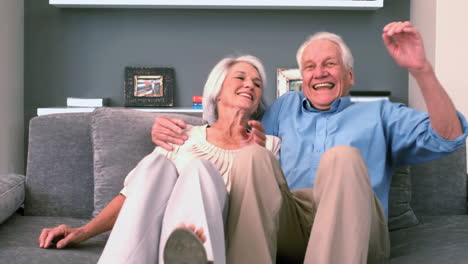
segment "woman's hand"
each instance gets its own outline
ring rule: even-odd
[[[48,248],[54,244],[55,244],[57,248],[64,248],[71,245],[75,245],[87,239],[88,239],[87,233],[85,232],[84,228],[72,228],[66,225],[60,225],[54,228],[47,228],[43,229],[39,237],[39,248]]]

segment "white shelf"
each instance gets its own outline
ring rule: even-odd
[[[47,108],[37,108],[37,116],[52,114],[67,113],[79,113],[90,112],[94,111],[95,107],[51,107]],[[184,108],[180,107],[170,108],[126,108],[120,107],[123,109],[130,109],[148,112],[170,113],[193,114],[201,116],[203,110],[201,109]]]
[[[334,9],[347,10],[345,9],[374,10],[383,7],[383,0],[288,0],[200,0],[114,0],[49,0],[49,4],[59,7],[86,8],[178,8],[201,9]]]

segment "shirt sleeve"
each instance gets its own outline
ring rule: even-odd
[[[278,129],[279,121],[278,123],[279,114],[281,110],[283,102],[286,98],[287,94],[285,94],[274,102],[273,104],[268,107],[263,116],[261,121],[264,126],[265,130],[265,134],[270,135],[278,136]]]
[[[431,126],[428,113],[412,109],[400,104],[387,102],[383,104],[382,118],[385,123],[385,131],[388,143],[391,149],[391,164],[396,167],[424,162],[436,159],[454,151],[465,144],[465,140],[468,134],[468,124],[465,118],[462,114],[457,112],[462,128],[464,134],[453,140],[449,140],[441,137],[437,133]]]

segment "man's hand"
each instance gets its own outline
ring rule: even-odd
[[[75,245],[80,243],[88,238],[83,228],[71,228],[65,225],[61,225],[54,228],[47,228],[43,229],[39,237],[39,247],[44,248],[48,248],[54,244],[60,249],[71,245]]]
[[[398,65],[407,69],[413,73],[427,70],[430,66],[426,58],[422,39],[420,34],[416,28],[412,26],[408,20],[404,22],[393,22],[386,25],[383,29],[382,37],[385,45],[388,51]]]
[[[258,121],[255,120],[251,120],[247,122],[251,129],[248,131],[243,127],[242,126],[239,130],[242,138],[241,143],[241,147],[244,147],[249,145],[256,144],[260,146],[265,147],[266,137],[264,133],[264,126]]]
[[[169,151],[173,150],[173,147],[167,143],[171,143],[179,145],[183,145],[188,138],[188,137],[184,131],[186,125],[184,121],[179,119],[173,118],[169,118],[160,116],[156,118],[152,127],[151,136],[152,134],[152,141],[157,145]]]

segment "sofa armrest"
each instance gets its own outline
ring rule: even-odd
[[[0,223],[1,223],[8,218],[23,204],[25,195],[25,176],[16,174],[2,174],[0,177]]]

